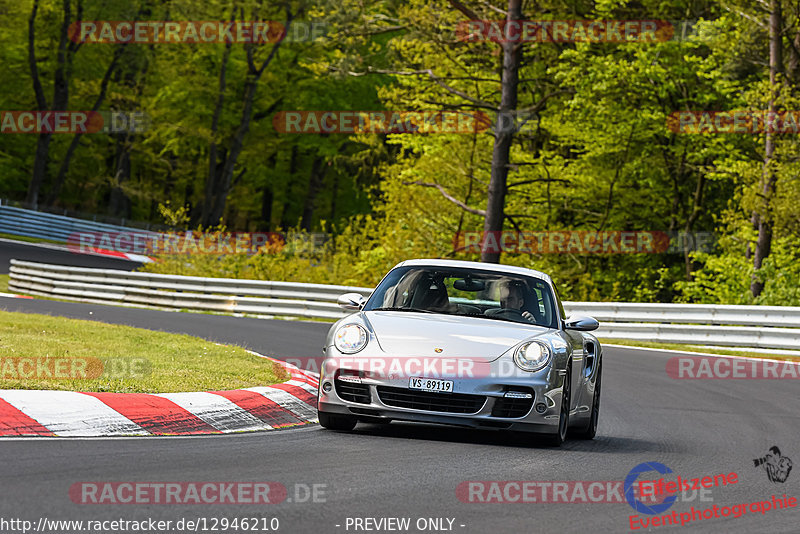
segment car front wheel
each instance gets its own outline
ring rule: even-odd
[[[548,445],[556,447],[560,447],[566,440],[569,427],[569,417],[571,401],[571,363],[568,363],[563,385],[561,407],[559,417],[558,430],[556,434],[548,435],[545,440]]]
[[[602,364],[600,364],[595,384],[591,414],[590,420],[586,429],[576,435],[579,439],[592,440],[596,435],[599,416],[601,387],[602,369]]]
[[[351,416],[335,414],[331,414],[324,412],[318,412],[318,417],[320,425],[326,429],[346,431],[352,430],[357,425],[357,419]]]

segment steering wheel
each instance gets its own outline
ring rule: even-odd
[[[528,321],[521,311],[513,309],[507,308],[494,308],[486,311],[492,313],[485,313],[485,315],[494,316],[498,316],[503,317],[514,320]]]

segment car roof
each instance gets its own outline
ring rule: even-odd
[[[552,281],[548,275],[539,271],[522,267],[490,263],[457,260],[435,259],[413,259],[400,262],[395,268],[403,266],[426,266],[449,267],[454,267],[478,269],[488,271],[522,275],[534,277],[542,279],[552,285]]]

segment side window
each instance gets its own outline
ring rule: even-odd
[[[558,314],[551,289],[547,283],[540,280],[531,282],[531,288],[526,298],[527,310],[534,315],[537,324],[551,328],[558,328],[558,322],[557,318]]]
[[[542,289],[536,288],[534,292],[536,299],[535,307],[537,307],[538,311],[541,316],[546,316],[548,311],[546,308],[546,303]]]

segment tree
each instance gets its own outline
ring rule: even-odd
[[[258,86],[263,74],[275,57],[284,40],[280,37],[270,48],[269,54],[262,60],[256,59],[256,52],[259,47],[256,43],[246,42],[244,46],[247,62],[247,71],[244,87],[240,120],[234,132],[230,135],[223,153],[222,161],[218,161],[218,149],[216,140],[219,116],[224,100],[226,70],[231,46],[227,46],[220,69],[219,82],[219,91],[212,124],[212,139],[209,151],[209,169],[206,183],[203,216],[203,223],[208,226],[217,224],[222,217],[228,194],[232,185],[235,168],[244,145],[244,139],[249,130],[253,115],[253,106]],[[295,11],[289,3],[284,6],[286,15],[283,31],[288,32],[294,19],[302,12],[302,6]],[[244,9],[238,11],[244,20]],[[239,171],[240,175],[247,171],[245,167]],[[258,19],[254,10],[254,19]]]
[[[28,59],[32,83],[36,101],[36,109],[40,111],[63,111],[68,109],[69,97],[69,87],[74,57],[81,47],[80,43],[69,39],[68,30],[72,21],[71,0],[62,0],[63,16],[57,39],[57,57],[53,74],[53,99],[49,108],[41,79],[36,52],[36,19],[40,4],[39,0],[33,0],[33,4],[28,22]],[[41,131],[38,135],[34,164],[26,198],[26,202],[36,207],[39,201],[40,190],[47,177],[50,145],[53,133]],[[83,0],[77,0],[76,21],[83,18]]]
[[[771,200],[777,185],[778,177],[774,168],[773,159],[775,155],[774,133],[767,128],[765,139],[764,166],[762,181],[762,202],[760,208],[753,213],[753,226],[757,229],[758,235],[753,256],[753,263],[754,271],[751,286],[752,297],[758,297],[764,289],[764,282],[760,277],[759,271],[762,267],[764,259],[770,254],[772,244],[774,223],[771,213]],[[777,109],[776,103],[780,93],[780,76],[783,72],[783,41],[784,23],[782,13],[781,0],[770,0],[769,27],[769,89],[768,112],[773,115]]]

